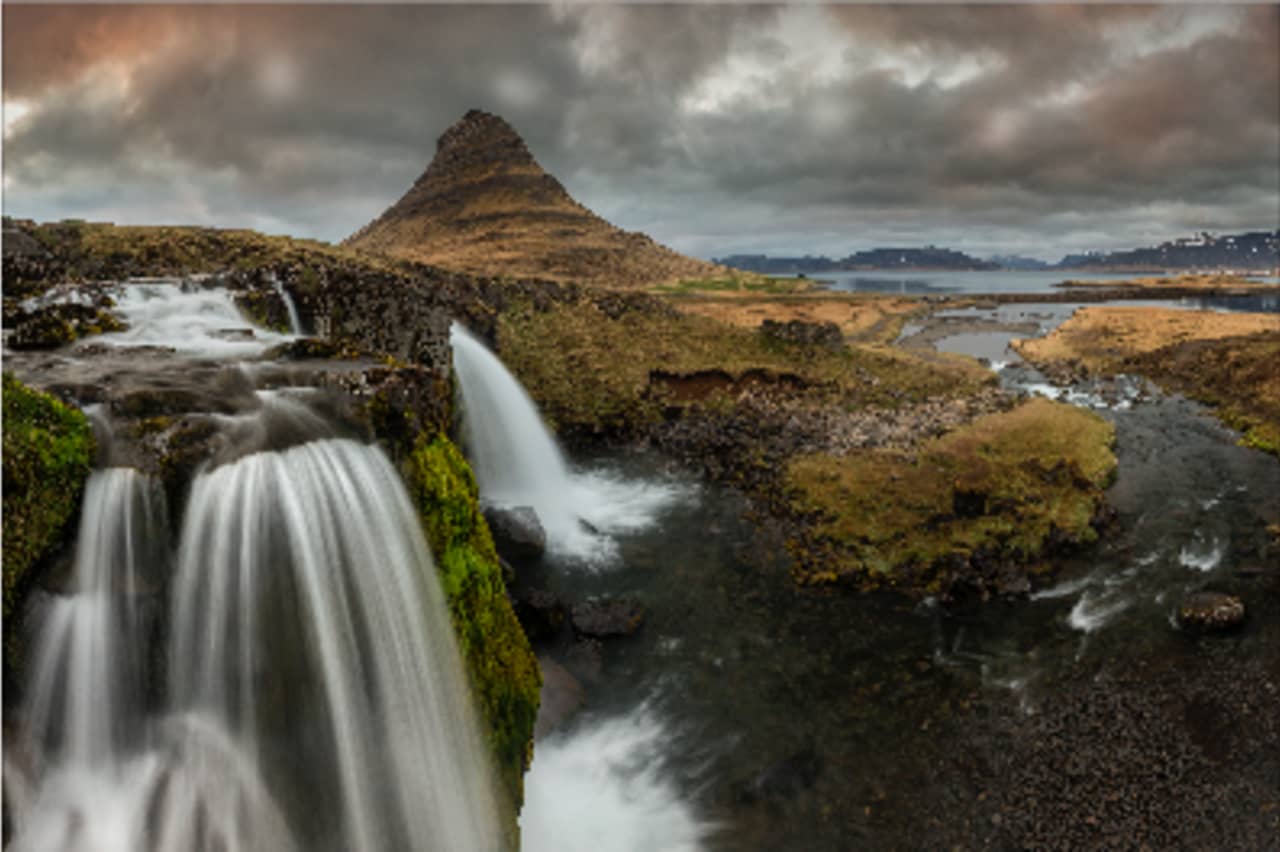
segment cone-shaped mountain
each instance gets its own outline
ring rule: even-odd
[[[549,278],[613,287],[630,287],[723,275],[725,268],[676,253],[643,234],[619,229],[574,200],[557,180],[540,167],[516,131],[501,117],[473,109],[439,137],[435,157],[407,193],[375,220],[345,240],[351,247],[399,256],[473,274]]]

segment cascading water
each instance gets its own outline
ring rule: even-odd
[[[278,277],[272,275],[271,281],[275,291],[285,305],[292,335],[299,336],[303,334],[302,325],[296,305],[292,297]]]
[[[665,484],[629,482],[601,473],[582,474],[571,471],[528,393],[492,352],[456,322],[450,335],[462,406],[466,449],[475,472],[482,499],[496,505],[533,507],[546,531],[549,549],[562,555],[594,561],[608,560],[614,553],[609,535],[648,526],[660,509],[675,499],[677,489]]]
[[[448,614],[415,513],[394,469],[378,449],[347,440],[309,442],[281,452],[255,453],[201,476],[194,485],[183,530],[174,598],[173,693],[177,709],[206,714],[227,728],[245,753],[258,756],[291,741],[292,765],[277,784],[285,800],[314,800],[317,777],[330,780],[329,809],[308,808],[307,847],[353,849],[497,849],[499,815]],[[283,761],[263,760],[265,767],[283,775]]]
[[[51,599],[36,646],[32,680],[23,715],[40,749],[39,762],[85,765],[101,764],[136,737],[145,668],[146,628],[142,612],[144,586],[152,585],[165,557],[165,518],[163,494],[153,480],[130,468],[110,468],[93,472],[86,487],[70,594]]]
[[[503,847],[501,812],[446,607],[413,507],[392,465],[378,449],[346,439],[322,438],[271,451],[252,452],[199,475],[193,484],[175,559],[169,555],[160,492],[154,481],[129,468],[96,471],[86,489],[71,597],[51,603],[40,648],[35,657],[21,736],[6,739],[5,783],[15,850],[157,850],[426,849],[491,850]],[[167,632],[167,701],[161,707],[155,678],[146,677],[148,624],[140,602],[154,599],[171,560],[176,562]],[[268,395],[264,412],[278,404]]]
[[[254,326],[244,318],[231,295],[224,289],[201,286],[195,283],[166,282],[125,283],[113,289],[115,311],[124,317],[127,330],[94,336],[94,343],[123,347],[159,346],[184,355],[220,358],[254,356],[293,337]],[[296,312],[291,299],[285,301],[296,334]]]

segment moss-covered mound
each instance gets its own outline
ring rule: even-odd
[[[808,521],[795,541],[795,577],[802,583],[848,582],[865,588],[900,586],[934,592],[948,591],[955,582],[997,586],[1001,567],[1031,563],[1056,546],[1089,542],[1097,538],[1092,523],[1115,465],[1112,427],[1093,413],[1037,398],[1007,412],[989,415],[923,445],[914,457],[891,451],[865,451],[844,456],[814,455],[795,459],[786,472],[792,512]]]
[[[57,545],[76,509],[93,457],[92,429],[82,413],[22,384],[9,373],[3,375],[3,532],[4,616],[7,623],[15,608],[15,591],[29,569],[44,555]]]
[[[423,524],[450,607],[461,649],[487,728],[501,776],[517,807],[522,798],[522,779],[532,754],[532,736],[539,703],[540,675],[535,657],[506,596],[499,563],[488,529],[479,511],[477,486],[468,464],[456,446],[441,434],[431,438],[423,435],[403,464],[404,478],[422,518]]]

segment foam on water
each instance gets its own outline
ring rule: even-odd
[[[1093,595],[1087,590],[1073,607],[1068,617],[1068,623],[1073,629],[1089,634],[1097,632],[1121,612],[1130,606],[1130,601],[1112,596],[1102,595]]]
[[[670,741],[663,724],[643,705],[625,716],[598,722],[563,736],[552,737],[539,743],[525,783],[526,797],[520,820],[523,852],[697,852],[714,831],[714,825],[702,819],[663,768],[662,750]]]
[[[1204,572],[1210,572],[1218,566],[1224,554],[1224,548],[1218,539],[1213,537],[1206,546],[1201,535],[1197,533],[1195,542],[1181,548],[1179,555],[1179,562],[1185,567]]]

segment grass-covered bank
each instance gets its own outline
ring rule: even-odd
[[[942,367],[884,348],[792,344],[757,330],[733,326],[709,318],[646,305],[613,314],[590,298],[539,307],[526,303],[504,313],[499,320],[498,343],[501,357],[527,387],[558,431],[572,435],[640,434],[692,402],[704,407],[728,406],[747,390],[768,390],[846,411],[872,406],[899,408],[937,396],[959,396],[975,392],[992,381],[989,372],[959,361]]]
[[[1079,375],[1110,375],[1125,373],[1142,375],[1171,390],[1212,406],[1216,414],[1229,426],[1243,432],[1242,443],[1280,456],[1280,317],[1273,314],[1224,313],[1153,308],[1089,308],[1083,309],[1045,338],[1014,342],[1018,352],[1045,372],[1064,380]]]

